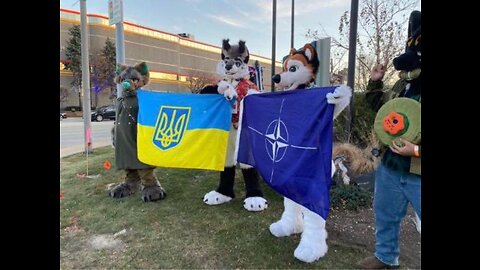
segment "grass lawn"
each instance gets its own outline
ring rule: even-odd
[[[219,173],[210,171],[156,168],[156,174],[168,195],[165,200],[152,203],[145,203],[140,200],[140,191],[127,198],[115,199],[108,197],[106,189],[109,184],[122,182],[123,173],[114,169],[108,170],[103,169],[103,161],[108,160],[114,165],[114,153],[112,147],[96,148],[94,153],[89,155],[89,175],[101,175],[95,179],[77,177],[77,173],[85,173],[87,164],[85,156],[81,153],[61,159],[61,191],[63,195],[60,204],[60,253],[62,269],[83,268],[142,268],[243,268],[336,269],[355,268],[355,263],[369,254],[366,250],[337,242],[328,241],[329,250],[326,256],[313,264],[306,264],[294,258],[293,253],[300,240],[300,235],[278,238],[271,235],[268,226],[280,218],[283,208],[283,199],[261,181],[265,196],[269,203],[269,209],[258,213],[246,211],[243,207],[244,185],[240,170],[237,169],[235,190],[237,197],[227,204],[216,206],[208,206],[202,202],[203,195],[217,187]]]

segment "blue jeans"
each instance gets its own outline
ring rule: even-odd
[[[401,222],[406,213],[408,202],[411,203],[415,211],[421,220],[421,176],[405,172],[395,171],[381,164],[377,169],[375,177],[374,207],[376,228],[375,235],[376,238],[375,255],[380,261],[392,266],[397,266],[400,252],[399,243],[399,235]]]

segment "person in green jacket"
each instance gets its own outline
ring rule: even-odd
[[[115,155],[116,169],[125,171],[125,177],[124,182],[116,186],[109,191],[109,195],[114,198],[120,198],[128,196],[134,193],[142,186],[142,193],[141,197],[144,202],[149,202],[164,199],[166,195],[165,191],[160,184],[154,172],[155,167],[145,164],[138,160],[137,153],[137,133],[138,99],[135,91],[149,83],[149,71],[145,62],[133,66],[119,65],[117,69],[117,75],[114,80],[123,86],[122,96],[117,99],[117,116],[114,128]]]
[[[359,263],[359,267],[363,269],[399,268],[399,238],[400,224],[406,213],[408,203],[411,203],[417,215],[421,218],[421,146],[400,138],[402,146],[394,143],[386,149],[381,163],[377,169],[375,176],[374,207],[375,219],[375,236],[376,240],[374,256],[368,257]],[[385,73],[385,65],[375,65],[371,72],[366,94],[366,100],[373,109],[378,111],[384,103],[394,98],[401,97],[410,98],[420,102],[421,97],[421,11],[413,11],[410,16],[408,31],[408,39],[405,53],[397,57],[393,61],[394,68],[399,71],[399,79],[390,90],[384,92],[382,79]]]

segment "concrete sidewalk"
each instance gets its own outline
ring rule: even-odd
[[[61,158],[72,155],[78,153],[84,152],[85,148],[83,144],[78,144],[80,145],[75,145],[67,147],[61,148],[60,149],[60,158]],[[111,147],[111,141],[109,140],[104,140],[102,141],[97,141],[93,143],[92,148],[94,149],[100,147],[108,146],[110,145]]]

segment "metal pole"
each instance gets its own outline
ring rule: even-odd
[[[115,24],[116,36],[116,59],[117,65],[120,64],[125,64],[125,55],[124,40],[124,36],[123,15],[123,1],[121,0],[120,1],[116,1],[116,4],[120,5],[121,15],[121,21]],[[121,98],[123,87],[122,89],[121,84],[117,84],[117,98]]]
[[[317,41],[316,42],[316,48],[317,54],[320,60],[319,67],[315,81],[316,85],[323,87],[331,85],[330,84],[330,61],[321,59],[330,59],[331,38],[329,37],[327,38],[323,38]]]
[[[290,48],[294,48],[294,0],[292,0],[292,4],[291,17],[291,44]]]
[[[348,70],[347,85],[352,88],[353,93],[350,101],[349,112],[349,116],[347,119],[347,142],[350,142],[352,126],[353,121],[354,117],[354,93],[355,71],[356,49],[357,26],[358,18],[358,0],[351,0],[350,28],[349,39],[349,47]]]
[[[82,76],[83,101],[83,107],[84,129],[84,138],[85,152],[87,155],[90,150],[91,152],[91,138],[89,138],[90,132],[87,131],[91,128],[91,113],[90,90],[90,84],[89,55],[89,51],[88,47],[89,41],[87,25],[86,6],[86,0],[80,0],[81,20],[81,54]]]
[[[275,57],[276,37],[276,5],[277,1],[275,0],[273,0],[273,4],[272,21],[272,46],[271,73],[271,78],[270,76],[271,84],[271,91],[273,92],[275,91],[274,86],[273,77],[275,74]]]

